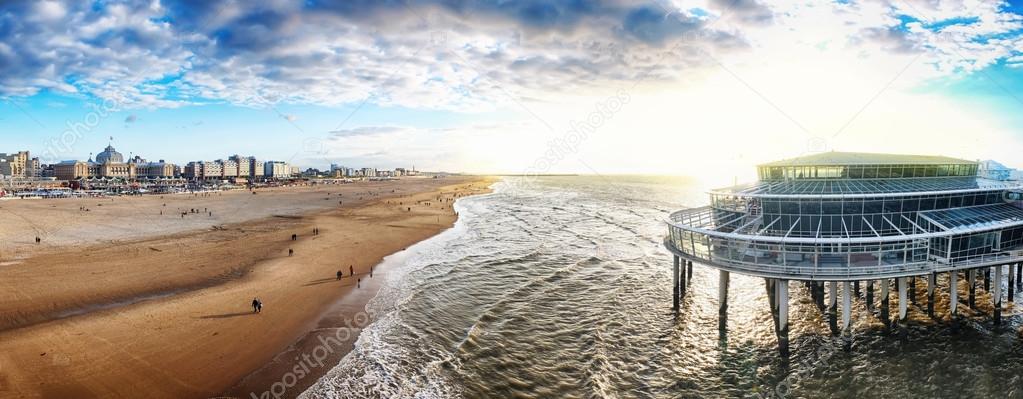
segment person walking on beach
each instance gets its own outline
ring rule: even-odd
[[[293,249],[289,248],[289,257],[292,256],[294,252]]]
[[[354,270],[352,265],[351,264],[349,268],[351,276],[355,276]]]
[[[258,298],[254,298],[252,301],[253,312],[256,313],[260,313],[262,304]]]
[[[340,270],[338,270],[336,274],[336,278],[337,280],[341,280],[343,276],[343,272]]]

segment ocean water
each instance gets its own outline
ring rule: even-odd
[[[959,307],[967,315],[958,325],[926,316],[923,292],[918,306],[910,306],[910,326],[904,334],[890,333],[856,301],[852,338],[834,337],[803,286],[792,283],[790,317],[791,356],[784,360],[778,353],[763,279],[731,275],[727,329],[718,330],[717,271],[697,264],[690,289],[678,315],[671,308],[671,256],[662,246],[663,221],[671,210],[706,203],[704,189],[682,177],[543,177],[529,184],[497,183],[493,194],[460,200],[457,205],[461,217],[455,228],[410,249],[408,254],[391,260],[388,281],[368,307],[373,319],[358,339],[355,350],[302,396],[308,398],[609,398],[820,397],[1023,397],[1023,349],[1019,309],[1008,307],[1002,327],[994,327],[986,314]],[[947,314],[947,295],[939,295],[938,314]]]

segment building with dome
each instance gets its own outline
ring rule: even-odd
[[[138,157],[125,162],[125,157],[112,146],[108,145],[104,150],[95,156],[95,161],[91,158],[87,161],[64,161],[53,165],[54,175],[60,180],[74,180],[95,178],[133,180],[139,178],[168,178],[175,177],[176,166],[162,161],[155,163],[149,163]]]
[[[898,324],[905,324],[908,301],[914,300],[917,282],[926,284],[928,314],[933,313],[938,276],[947,286],[950,312],[956,317],[961,281],[966,280],[967,304],[974,309],[977,276],[982,276],[992,300],[994,323],[1000,323],[1003,280],[1007,270],[1009,298],[1013,297],[1014,280],[1023,272],[1023,187],[1019,182],[1004,180],[1004,173],[981,173],[979,162],[936,156],[828,152],[758,165],[759,182],[709,191],[710,205],[673,212],[668,219],[665,246],[674,256],[675,308],[696,263],[719,270],[719,308],[724,324],[727,308],[729,272],[764,278],[782,349],[787,352],[787,322],[789,281],[804,282],[815,303],[829,315],[832,328],[836,329],[837,298],[841,297],[842,328],[848,331],[854,298],[888,325],[889,289],[896,294]],[[880,289],[879,304],[875,302],[874,288]],[[866,287],[866,296],[860,297],[860,286]]]
[[[108,145],[103,152],[96,155],[95,159],[95,163],[100,164],[104,164],[109,163],[118,164],[125,163],[123,155],[115,150],[115,149],[112,145]]]

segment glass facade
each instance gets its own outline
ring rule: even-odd
[[[795,279],[860,279],[890,277],[981,266],[1023,260],[1023,213],[1019,201],[1022,188],[1017,183],[993,185],[976,177],[977,164],[873,165],[779,166],[760,167],[762,182],[712,192],[710,206],[674,212],[668,220],[669,232],[665,243],[668,248],[681,256],[754,275]],[[836,179],[829,182],[770,182],[777,179]]]
[[[762,181],[823,179],[874,179],[907,178],[958,177],[977,176],[978,164],[932,164],[924,165],[902,164],[878,164],[876,165],[800,165],[778,166],[764,166],[758,167],[758,177]]]
[[[754,213],[762,215],[765,225],[770,224],[761,234],[778,236],[809,237],[851,237],[906,234],[914,231],[918,212],[943,209],[991,205],[1004,203],[1002,191],[988,191],[953,194],[911,195],[906,196],[849,198],[837,197],[743,197],[732,195],[711,195],[712,208],[733,211],[736,215]]]

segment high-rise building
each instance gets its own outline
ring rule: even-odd
[[[264,173],[265,177],[270,178],[278,178],[276,179],[286,178],[290,177],[291,170],[286,162],[278,161],[267,161],[264,165]]]
[[[24,177],[28,176],[27,168],[28,168],[30,160],[30,155],[28,151],[19,151],[19,152],[11,154],[0,153],[0,175],[14,177]]]

